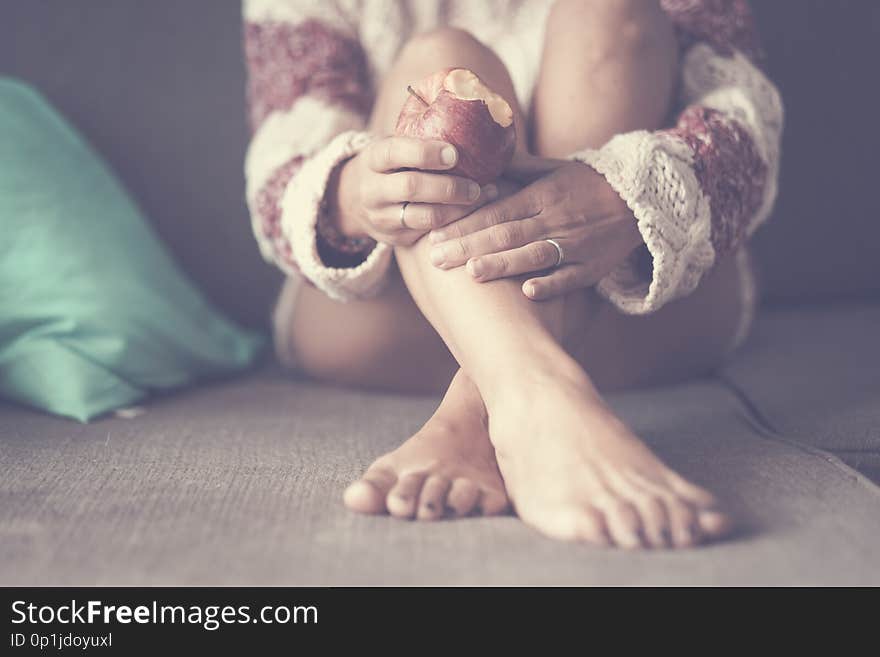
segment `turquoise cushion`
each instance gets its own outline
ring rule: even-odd
[[[262,346],[262,337],[242,330],[221,316],[179,270],[120,183],[72,127],[34,90],[16,81],[0,78],[0,396],[82,421],[142,399],[152,391],[170,390],[201,379],[233,373],[251,365]]]

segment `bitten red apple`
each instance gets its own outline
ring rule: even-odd
[[[455,146],[458,152],[458,163],[450,172],[471,179],[482,185],[497,179],[511,159],[515,150],[516,136],[512,109],[505,99],[490,89],[472,71],[462,68],[440,70],[407,89],[410,93],[399,115],[395,133],[399,136],[445,141]]]

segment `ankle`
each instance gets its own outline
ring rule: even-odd
[[[566,388],[587,395],[599,398],[598,393],[586,373],[577,362],[562,349],[557,343],[550,345],[531,345],[520,350],[515,358],[507,359],[496,367],[478,383],[486,407],[490,409],[497,403],[510,403],[511,397],[526,401],[551,390]]]

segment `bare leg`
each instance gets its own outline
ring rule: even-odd
[[[584,3],[579,0],[557,0],[549,16],[541,70],[534,96],[531,140],[538,155],[561,158],[584,148],[598,148],[614,135],[633,130],[661,127],[666,121],[678,70],[675,38],[657,3],[644,1]],[[573,353],[602,391],[670,382],[709,372],[730,348],[743,310],[740,306],[742,284],[735,257],[719,261],[693,294],[646,316],[623,315],[609,304],[602,304],[588,332],[574,347]],[[651,24],[646,35],[644,23]]]
[[[491,418],[490,426],[508,487],[524,520],[553,536],[621,544],[686,545],[719,531],[724,518],[706,509],[712,498],[668,470],[605,408],[582,368],[559,346],[564,333],[588,336],[586,330],[603,306],[590,295],[579,294],[565,300],[536,304],[525,299],[514,281],[476,285],[461,272],[441,272],[428,265],[423,244],[397,253],[410,293],[482,394]],[[390,488],[402,482],[407,469],[423,471],[411,454],[405,458],[410,466],[390,458],[358,487],[346,499],[358,510],[374,510],[375,499],[386,499],[389,511],[399,507]],[[443,65],[464,65],[474,69],[503,92],[479,60],[447,61],[438,58],[437,42],[423,52],[419,71],[405,70],[400,81],[391,76],[377,106],[376,121],[393,122],[400,100],[393,97],[410,81]],[[451,405],[460,394],[476,412],[460,416],[482,417],[482,403],[472,386],[453,386],[443,403]],[[433,35],[450,41],[454,55],[460,56],[466,38],[453,30]],[[333,379],[333,368],[322,369],[321,359],[305,359],[307,371]],[[446,484],[442,483],[402,493],[442,499],[436,492]],[[483,441],[481,422],[472,421],[470,428],[456,432]],[[442,439],[420,441],[438,453]],[[410,50],[405,65],[411,69],[418,58]],[[381,474],[393,462],[394,478]],[[426,351],[437,348],[431,339],[424,340]],[[314,312],[302,313],[311,322],[316,320]],[[310,345],[299,343],[302,354]]]
[[[675,545],[687,546],[723,531],[726,518],[711,509],[712,496],[685,481],[660,462],[606,407],[586,373],[560,344],[567,326],[575,325],[584,331],[596,305],[593,297],[580,293],[566,298],[538,304],[525,299],[516,281],[504,280],[475,285],[463,270],[439,271],[428,263],[427,245],[423,240],[412,247],[396,249],[397,260],[411,295],[480,392],[489,414],[489,431],[508,493],[522,519],[551,536],[626,547]],[[655,56],[661,57],[667,44],[670,87],[674,65],[674,43],[670,37],[669,44],[657,43]],[[388,86],[390,101],[381,95],[376,107],[398,106],[401,97]],[[659,124],[668,97],[652,95]],[[573,18],[555,10],[550,23]],[[376,116],[388,126],[393,117],[380,114]]]
[[[438,409],[423,428],[396,450],[377,459],[360,479],[347,489],[344,496],[345,504],[353,510],[366,513],[388,512],[395,517],[434,520],[446,516],[461,516],[476,512],[488,515],[501,513],[510,506],[488,434],[485,406],[477,388],[465,373],[458,369]],[[441,29],[416,37],[402,51],[393,69],[386,77],[374,108],[372,130],[390,135],[405,97],[407,85],[443,67],[463,66],[472,69],[495,90],[503,94],[515,110],[520,125],[525,125],[506,69],[495,54],[461,30]],[[401,344],[388,343],[389,351],[384,361],[385,375],[397,378],[414,377],[411,367],[399,372],[394,370],[394,363],[439,363],[438,373],[425,372],[416,383],[419,387],[451,375],[446,363],[455,363],[436,331],[412,302],[408,287],[399,278],[379,304],[398,305],[401,292],[407,296],[406,318],[414,318],[413,325],[420,334],[427,328],[431,335],[429,340],[409,339],[403,342],[404,354],[400,353]],[[375,312],[375,302],[369,311],[381,324],[385,315]],[[525,149],[525,134],[520,134],[518,148]],[[387,333],[395,339],[400,338],[400,330],[394,330]],[[401,321],[399,314],[393,317],[392,323]],[[412,359],[403,355],[412,349]]]

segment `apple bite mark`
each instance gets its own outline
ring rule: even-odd
[[[505,99],[493,91],[472,71],[459,68],[441,70],[407,88],[409,94],[401,110],[395,131],[396,135],[448,142],[456,148],[459,156],[458,163],[449,173],[465,177],[483,185],[498,178],[513,156],[516,144],[516,137],[512,109]]]
[[[513,121],[513,113],[511,107],[504,98],[492,91],[471,71],[467,69],[455,69],[447,75],[444,84],[444,88],[462,100],[479,100],[485,103],[494,121],[503,127],[509,127]]]

